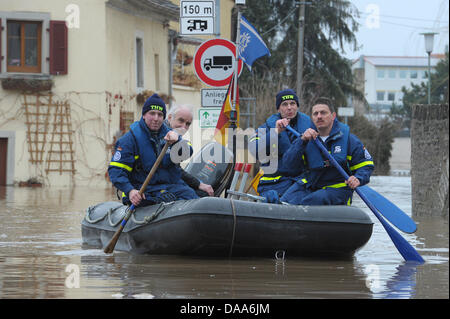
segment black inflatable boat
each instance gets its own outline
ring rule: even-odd
[[[313,255],[328,256],[351,255],[371,238],[373,223],[366,213],[359,208],[343,206],[296,206],[262,203],[211,197],[199,199],[160,204],[136,209],[125,227],[115,248],[139,254],[169,254],[211,256],[262,256],[271,257],[281,253],[290,256],[306,256]],[[82,223],[82,233],[83,243],[100,248],[106,246],[117,229],[126,212],[127,207],[117,202],[105,202],[87,209],[87,213]]]
[[[218,197],[206,197],[192,200],[172,202],[137,208],[123,230],[115,249],[141,254],[168,254],[229,257],[246,256],[278,257],[283,256],[322,256],[327,257],[350,256],[358,249],[365,245],[371,236],[373,224],[369,216],[359,208],[347,206],[303,206],[265,203]],[[82,239],[84,244],[101,248],[106,246],[116,231],[128,208],[118,202],[105,202],[88,208],[82,223]],[[215,190],[222,192],[231,175],[233,164],[208,160],[188,165],[187,170],[202,180],[212,185]],[[208,145],[201,151],[210,150],[218,145]]]

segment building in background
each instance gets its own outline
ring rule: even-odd
[[[364,104],[360,101],[353,101],[355,107],[365,114],[371,119],[376,120],[385,116],[390,110],[393,104],[402,105],[402,87],[411,88],[411,83],[418,84],[428,81],[428,57],[384,56],[367,56],[363,55],[353,61],[352,69],[357,79],[357,87],[364,95],[368,104],[369,110],[364,109]],[[445,57],[443,54],[431,54],[431,67],[434,68],[439,61]]]

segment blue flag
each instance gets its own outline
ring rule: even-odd
[[[252,25],[241,15],[240,25],[239,48],[238,47],[239,56],[242,60],[248,67],[251,71],[251,67],[254,61],[259,58],[268,54],[270,57],[270,53],[268,48],[261,37]]]

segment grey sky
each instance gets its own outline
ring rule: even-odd
[[[427,32],[439,32],[435,37],[433,53],[443,53],[448,42],[449,36],[449,0],[350,0],[360,12],[360,16],[357,20],[360,24],[359,31],[356,33],[358,44],[363,47],[358,51],[353,51],[346,47],[344,56],[353,59],[358,57],[362,54],[367,55],[400,56],[426,56],[424,45],[424,37],[420,33]]]

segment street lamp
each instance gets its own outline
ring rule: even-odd
[[[428,33],[422,33],[423,36],[424,34],[425,44],[425,49],[428,55],[428,104],[431,104],[431,69],[430,62],[431,52],[433,51],[434,39],[434,35],[438,33],[430,32],[426,32]]]

